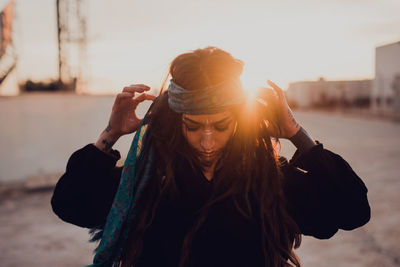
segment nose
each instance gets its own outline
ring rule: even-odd
[[[211,130],[205,130],[202,134],[201,140],[200,141],[200,145],[205,152],[207,152],[212,151],[215,145],[215,139]]]

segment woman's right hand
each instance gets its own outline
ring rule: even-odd
[[[105,130],[107,132],[111,135],[115,137],[119,137],[123,135],[133,133],[139,128],[141,121],[136,114],[136,109],[139,104],[144,101],[147,100],[153,101],[156,97],[155,96],[144,93],[145,91],[149,91],[151,87],[141,84],[135,84],[123,88],[123,91],[117,95],[112,110],[108,126]],[[135,98],[135,93],[139,93],[141,94]]]
[[[288,104],[285,96],[282,89],[268,79],[268,84],[273,88],[261,88],[258,93],[258,96],[262,99],[265,104],[263,110],[267,119],[267,124],[268,130],[273,137],[278,138],[286,138],[288,139],[296,134],[300,130],[300,126],[295,119],[291,110]]]

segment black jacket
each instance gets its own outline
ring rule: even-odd
[[[302,234],[322,239],[330,238],[340,229],[349,230],[362,226],[370,220],[370,209],[367,198],[367,188],[345,160],[338,155],[323,148],[323,144],[318,144],[303,154],[296,152],[290,162],[281,157],[281,169],[284,175],[284,192],[290,207],[289,212],[299,227]],[[83,227],[92,227],[104,224],[118,186],[122,168],[115,166],[120,156],[118,151],[114,151],[114,156],[102,152],[91,143],[73,153],[68,162],[66,171],[57,183],[51,202],[54,212],[64,221]],[[262,252],[260,235],[256,222],[245,219],[233,207],[232,203],[224,201],[211,208],[205,222],[193,243],[193,258],[196,266],[263,266],[264,260]],[[176,174],[178,187],[184,189],[181,199],[173,203],[161,201],[153,222],[144,237],[144,246],[139,266],[176,266],[179,258],[183,238],[193,221],[193,213],[204,201],[212,189],[212,184],[199,172],[194,172],[188,164],[182,164]]]

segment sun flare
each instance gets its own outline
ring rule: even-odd
[[[248,92],[250,94],[255,94],[258,88],[267,86],[267,80],[265,77],[257,75],[248,71],[244,70],[244,71],[241,78],[244,90]]]

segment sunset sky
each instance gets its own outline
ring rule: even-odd
[[[301,80],[315,80],[322,76],[328,79],[347,79],[374,78],[374,47],[400,40],[400,0],[337,0],[333,1],[305,0],[254,1],[214,0],[122,1],[89,0],[88,5],[88,59],[91,77],[89,90],[93,93],[118,92],[125,85],[136,83],[145,83],[155,88],[160,86],[172,59],[182,52],[211,45],[223,48],[246,63],[243,78],[245,86],[250,87],[265,85],[265,80],[270,79],[285,89],[290,82]],[[28,78],[36,80],[56,78],[57,74],[56,0],[16,0],[16,43],[19,55],[18,78],[22,81]]]

